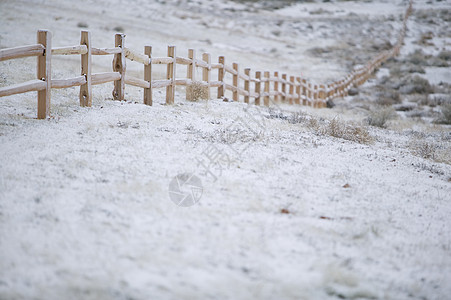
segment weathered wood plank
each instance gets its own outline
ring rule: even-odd
[[[150,58],[146,55],[141,54],[137,53],[132,50],[128,48],[124,48],[124,53],[126,58],[132,61],[135,61],[145,65],[146,66],[150,64]]]
[[[147,81],[132,76],[126,75],[125,78],[125,83],[130,85],[142,88],[151,88],[151,84]]]
[[[116,48],[92,48],[91,52],[93,56],[94,55],[105,55],[118,54],[122,53],[122,48],[118,47],[114,47]]]
[[[34,56],[39,56],[44,54],[44,51],[45,47],[41,44],[36,44],[34,45],[30,45],[18,47],[2,49],[0,51],[0,61],[25,57]]]
[[[92,74],[91,78],[92,78],[91,84],[94,85],[96,85],[119,80],[121,79],[121,74],[118,72],[103,72],[105,73],[100,73]]]
[[[41,80],[36,79],[34,80],[33,80],[22,83],[0,88],[0,97],[8,96],[33,91],[40,91],[45,89],[47,85],[47,83],[46,82]]]
[[[87,53],[88,51],[86,45],[75,45],[77,46],[61,47],[56,47],[52,49],[52,55],[82,55]]]
[[[85,76],[79,76],[77,77],[65,79],[52,79],[52,88],[60,89],[63,88],[67,88],[77,86],[81,86],[85,84],[86,84],[86,80]]]

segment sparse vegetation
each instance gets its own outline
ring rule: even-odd
[[[263,132],[258,132],[250,130],[247,130],[235,127],[228,127],[215,130],[213,133],[206,134],[203,138],[209,141],[213,142],[217,142],[228,145],[232,145],[236,143],[248,143],[257,141],[263,137]]]
[[[369,113],[366,119],[368,125],[382,128],[386,128],[387,126],[387,122],[392,119],[396,116],[395,110],[391,107],[379,107]]]
[[[435,165],[432,164],[432,165],[424,163],[418,163],[413,165],[420,170],[427,171],[431,173],[436,174],[442,176],[446,174],[440,168]]]
[[[409,147],[414,155],[437,162],[442,163],[451,164],[451,153],[448,148],[450,147],[449,143],[442,143],[428,140],[424,139],[413,139],[410,143]]]
[[[296,112],[292,114],[291,115],[288,120],[289,123],[293,124],[304,123],[306,120],[306,114],[301,112]]]
[[[411,148],[414,154],[423,158],[428,159],[434,159],[437,146],[431,143],[424,141],[415,141],[411,142]]]
[[[312,15],[316,15],[329,14],[327,15],[333,14],[330,11],[320,8],[319,9],[313,10],[308,13]]]
[[[319,121],[311,123],[315,129],[316,133],[322,135],[328,135],[333,137],[340,138],[351,141],[364,144],[370,144],[373,140],[372,136],[369,133],[368,129],[364,125],[349,122],[345,122],[337,117],[330,120],[325,120],[323,124],[316,126],[314,126],[321,122]]]
[[[287,120],[288,118],[288,116],[285,116],[283,112],[284,111],[277,110],[271,107],[268,110],[269,114],[268,118],[271,119],[276,119]]]
[[[290,116],[286,115],[281,111],[277,111],[273,108],[269,108],[269,119],[276,119],[285,120],[292,124],[304,124],[309,129],[319,135],[325,135],[343,139],[364,144],[372,143],[373,139],[368,130],[364,125],[351,122],[346,122],[337,117],[330,120],[315,117],[302,112],[293,112]]]
[[[424,45],[425,45],[429,46],[434,45],[430,42],[434,36],[432,32],[428,32],[424,34],[423,34],[418,42],[419,44]]]

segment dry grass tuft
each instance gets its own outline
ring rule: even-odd
[[[328,135],[333,137],[340,138],[351,141],[363,144],[368,144],[373,142],[373,138],[370,134],[367,128],[363,125],[350,122],[344,122],[338,118],[334,118],[334,119],[327,121],[323,124],[317,127],[316,132],[322,135]]]
[[[298,124],[306,122],[307,118],[307,115],[305,113],[301,112],[293,112],[289,118],[288,117],[288,122],[292,124]]]
[[[196,102],[200,100],[209,100],[208,97],[208,87],[200,82],[195,81],[186,87],[186,96],[187,94],[186,100]]]

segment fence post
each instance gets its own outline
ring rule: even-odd
[[[222,68],[221,66],[218,70],[218,81],[222,83],[218,88],[217,98],[225,97],[224,96],[224,79],[225,61],[225,57],[223,56],[219,56],[218,62],[220,63],[218,64],[222,64]]]
[[[267,71],[265,72],[264,73],[265,80],[264,87],[264,94],[265,92],[264,100],[264,104],[265,106],[269,106],[270,98],[270,73],[271,72]]]
[[[168,57],[173,58],[172,62],[167,65],[167,79],[171,81],[170,85],[166,87],[166,104],[174,104],[175,90],[175,84],[176,62],[176,50],[175,46],[168,46]]]
[[[279,91],[279,72],[275,71],[277,72],[274,72],[275,81],[274,82],[274,88],[275,94],[274,98],[275,102],[279,102],[280,98]]]
[[[312,91],[312,86],[311,82],[308,82],[307,95],[308,95],[307,98],[311,107],[314,107],[314,103],[312,95],[313,94]]]
[[[304,105],[308,105],[307,96],[307,81],[304,77],[301,81],[302,83],[302,104]]]
[[[247,77],[247,78],[244,83],[244,87],[245,91],[249,94],[244,96],[244,102],[248,104],[249,103],[250,85],[250,68],[246,68],[245,67],[244,72]]]
[[[333,100],[331,99],[335,98],[336,91],[336,87],[335,82],[332,82],[330,86],[331,91],[330,94],[330,99]]]
[[[282,94],[283,92],[282,98],[282,102],[286,102],[287,96],[286,92],[286,88],[287,74],[282,74]]]
[[[296,93],[297,95],[296,100],[296,104],[300,105],[301,103],[301,79],[300,77],[296,77]]]
[[[238,82],[238,77],[239,67],[237,63],[233,63],[233,69],[236,73],[236,76],[234,73],[233,78],[233,85],[235,89],[233,91],[233,101],[237,101],[239,100],[239,96],[238,87],[239,89]]]
[[[313,96],[314,102],[314,106],[312,107],[317,108],[319,107],[318,104],[318,85],[315,84],[314,87]]]
[[[149,64],[144,66],[144,80],[148,82],[150,87],[144,89],[144,104],[152,106],[153,102],[152,95],[152,59],[151,61],[152,55],[152,47],[150,46],[145,46],[144,50],[145,56],[146,54],[149,58]]]
[[[346,86],[345,95],[348,96],[348,92],[351,86],[351,76],[349,75],[347,75],[346,80]]]
[[[289,93],[290,97],[289,99],[289,103],[292,104],[294,103],[294,87],[295,81],[294,83],[295,78],[294,76],[290,76],[290,80]]]
[[[325,103],[326,95],[325,87],[324,85],[320,85],[319,88],[319,97],[320,101],[319,106],[321,108],[325,107]]]
[[[327,101],[331,99],[332,98],[331,91],[331,85],[329,82],[326,86],[326,108],[327,106]]]
[[[91,51],[91,36],[89,31],[81,31],[81,40],[80,45],[86,45],[87,49],[87,53],[81,55],[81,75],[85,76],[86,83],[80,86],[80,91],[79,95],[80,101],[80,106],[85,107],[92,107],[92,96],[91,73],[91,64],[92,60]]]
[[[341,89],[342,92],[341,97],[344,98],[345,96],[345,79],[342,79],[341,84],[342,88]],[[364,83],[363,81],[362,85]]]
[[[44,119],[48,117],[50,113],[51,91],[51,53],[52,45],[51,41],[52,37],[51,32],[44,30],[39,30],[37,33],[37,43],[42,44],[45,48],[44,54],[42,56],[38,56],[37,63],[37,79],[42,80],[46,82],[46,87],[44,90],[38,91],[38,108],[37,119]]]
[[[120,79],[114,82],[113,99],[116,100],[124,100],[125,92],[125,80],[126,62],[124,49],[125,45],[125,34],[115,34],[115,47],[119,47],[122,48],[121,53],[115,54],[113,61],[113,71],[120,73],[121,77]]]
[[[188,65],[187,72],[187,78],[192,81],[191,82],[192,84],[195,80],[196,82],[196,53],[194,49],[189,49],[188,52],[188,57],[192,62]],[[189,93],[188,91],[189,87],[187,85],[186,90],[186,100],[191,101],[193,101],[193,93]]]
[[[257,71],[255,76],[256,78],[255,87],[255,91],[257,94],[256,98],[255,99],[255,105],[260,105],[261,89],[261,72],[259,71]]]
[[[207,83],[207,97],[208,101],[211,97],[210,95],[210,91],[211,71],[211,55],[207,53],[203,53],[202,57],[204,62],[208,63],[207,64],[207,68],[203,68],[203,81],[206,81]]]

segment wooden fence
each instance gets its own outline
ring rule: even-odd
[[[153,105],[152,90],[158,88],[166,88],[166,104],[174,104],[175,86],[190,86],[195,82],[207,88],[209,98],[211,88],[217,88],[217,98],[223,97],[226,90],[232,91],[232,100],[240,101],[242,95],[244,103],[269,106],[271,101],[317,107],[325,107],[328,100],[338,97],[346,96],[349,88],[363,84],[380,65],[390,58],[398,55],[404,39],[407,26],[407,20],[412,10],[412,0],[410,0],[397,41],[393,48],[382,52],[364,66],[356,68],[344,77],[327,84],[317,84],[305,78],[278,72],[260,71],[252,73],[250,68],[246,68],[242,71],[237,62],[227,66],[225,57],[220,56],[217,63],[211,62],[211,55],[207,53],[202,53],[202,59],[197,59],[195,50],[188,49],[188,58],[176,56],[176,46],[168,46],[167,57],[152,57],[152,46],[144,46],[144,53],[135,52],[125,46],[125,34],[115,34],[115,48],[95,48],[91,46],[91,34],[87,31],[82,31],[80,45],[65,47],[52,48],[51,32],[44,30],[38,30],[36,44],[0,50],[0,61],[32,56],[37,56],[37,79],[14,85],[0,88],[0,97],[33,91],[38,91],[38,119],[48,118],[50,111],[51,89],[66,88],[80,85],[80,105],[90,107],[92,103],[92,86],[109,82],[114,82],[113,99],[118,100],[124,99],[126,85],[136,86],[144,89],[144,104]],[[53,55],[81,55],[81,75],[73,78],[65,79],[51,79],[51,63]],[[91,73],[92,58],[96,55],[113,55],[113,72],[97,73]],[[144,75],[142,79],[126,75],[126,65],[127,59],[144,65]],[[153,80],[152,75],[152,65],[167,65],[166,80]],[[177,78],[177,65],[187,65],[187,73],[185,78]],[[196,79],[196,68],[202,68],[202,79]],[[212,72],[217,68],[217,80],[212,80]],[[227,74],[231,74],[232,82],[227,82]],[[187,92],[187,100],[191,100],[189,94]]]

